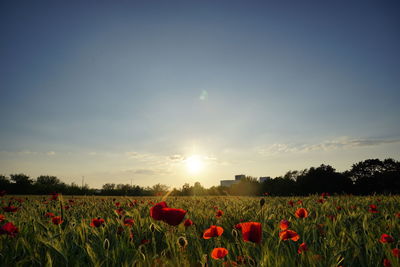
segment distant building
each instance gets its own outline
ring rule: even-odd
[[[259,180],[260,183],[262,183],[267,181],[273,178],[269,177],[260,177]]]
[[[220,185],[225,187],[229,187],[234,184],[236,184],[240,182],[240,180],[244,179],[246,176],[242,174],[238,175],[235,175],[235,180],[222,180],[220,181]]]
[[[243,174],[239,174],[241,175],[235,175],[235,180],[238,181],[239,181],[245,178],[246,176]]]

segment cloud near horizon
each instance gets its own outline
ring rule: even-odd
[[[308,144],[276,143],[266,147],[258,148],[257,150],[259,154],[264,155],[274,155],[282,153],[304,153],[316,151],[330,151],[340,149],[348,149],[360,147],[367,147],[378,146],[388,144],[393,144],[400,143],[400,138],[392,139],[355,139],[346,137],[342,137],[337,139],[325,141],[320,143],[312,144]]]

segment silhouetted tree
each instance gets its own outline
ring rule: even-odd
[[[316,168],[312,167],[307,171],[298,177],[297,178],[297,183],[300,193],[305,194],[310,194],[326,192],[335,193],[340,193],[347,192],[351,191],[352,183],[350,179],[344,175],[337,172],[332,166],[323,164]]]
[[[12,182],[13,182],[12,189],[13,192],[19,194],[29,194],[33,193],[32,191],[32,187],[33,181],[30,177],[24,174],[13,174],[9,176]]]
[[[5,190],[6,192],[10,192],[11,183],[10,182],[9,178],[3,175],[0,175],[0,191]]]
[[[344,174],[351,179],[354,183],[355,193],[361,194],[384,193],[399,193],[400,183],[400,162],[389,158],[382,161],[378,159],[369,159],[353,164],[351,169]]]

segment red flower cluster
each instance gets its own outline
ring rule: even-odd
[[[18,207],[13,206],[9,205],[10,206],[3,207],[3,210],[6,212],[14,212],[18,211]]]
[[[56,216],[52,217],[52,223],[56,225],[60,225],[63,221],[61,217],[62,216]]]
[[[242,237],[244,241],[249,242],[260,243],[262,239],[262,228],[261,223],[255,222],[247,222],[243,223],[240,223],[235,226],[236,228],[241,230],[242,232]]]
[[[0,229],[0,235],[3,234],[7,234],[9,236],[14,237],[19,231],[19,230],[13,223],[9,222],[5,223]]]
[[[182,209],[168,208],[166,202],[162,202],[155,204],[150,210],[150,216],[155,220],[161,220],[171,225],[175,226],[180,224],[184,218],[187,211],[186,211]]]
[[[371,213],[377,213],[380,211],[377,210],[377,206],[375,205],[369,205],[369,210],[367,210]]]

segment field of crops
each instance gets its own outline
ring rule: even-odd
[[[0,220],[0,266],[347,266],[399,266],[400,228],[400,196],[373,196],[367,197],[345,196],[277,197],[161,197],[145,198],[123,197],[73,197],[54,194],[50,196],[3,196]]]

